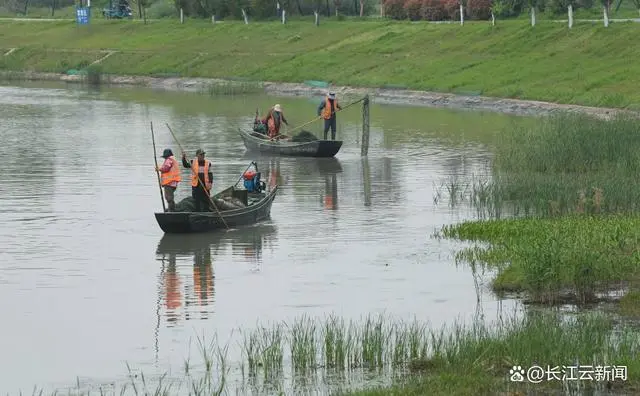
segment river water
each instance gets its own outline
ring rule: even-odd
[[[250,123],[257,107],[262,111],[277,101],[294,126],[314,118],[318,99],[270,98],[262,95],[217,97],[121,88],[95,90],[52,84],[0,85],[0,152],[5,164],[0,169],[0,311],[2,315],[0,394],[12,394],[38,386],[48,390],[77,385],[90,386],[126,380],[127,364],[148,374],[182,370],[185,358],[195,354],[194,339],[202,335],[228,340],[236,329],[305,315],[318,316],[334,313],[348,319],[381,312],[405,319],[416,317],[437,327],[458,320],[470,321],[480,308],[488,319],[495,319],[498,305],[515,310],[515,301],[500,301],[485,291],[479,304],[470,270],[454,264],[453,252],[461,245],[429,237],[443,225],[473,217],[473,211],[434,203],[436,188],[449,177],[469,178],[487,168],[490,158],[483,140],[512,119],[501,115],[395,106],[372,105],[369,159],[360,158],[361,117],[357,105],[339,116],[339,137],[346,142],[336,159],[266,158],[247,155],[236,128]],[[174,237],[164,236],[152,214],[162,209],[155,171],[149,121],[154,122],[158,158],[165,146],[180,152],[164,124],[169,123],[191,157],[200,146],[214,165],[214,191],[234,183],[250,161],[257,160],[264,179],[281,185],[268,223],[219,234]],[[185,181],[178,189],[178,199],[191,193]],[[311,124],[308,129],[317,132],[320,126]]]

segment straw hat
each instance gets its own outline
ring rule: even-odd
[[[280,104],[276,104],[274,107],[274,111],[281,112],[282,112],[282,108],[281,108]]]

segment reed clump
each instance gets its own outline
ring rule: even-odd
[[[640,134],[638,134],[638,119],[634,116],[619,114],[606,121],[583,114],[563,112],[543,119],[538,123],[531,125],[516,124],[512,127],[505,130],[500,136],[500,143],[496,145],[494,168],[516,172],[549,173],[565,173],[582,174],[604,171],[638,172],[640,168]]]
[[[640,168],[640,136],[637,132],[638,119],[628,115],[618,115],[609,120],[598,119],[584,114],[562,113],[542,119],[533,125],[515,124],[503,131],[494,146],[494,158],[490,174],[475,177],[470,181],[455,179],[444,181],[439,189],[438,198],[448,192],[450,203],[468,202],[478,210],[478,214],[484,217],[501,217],[505,215],[527,216],[531,215],[554,216],[570,213],[637,213],[640,208],[640,186],[635,181]]]
[[[524,316],[512,317],[493,323],[476,321],[466,325],[459,323],[437,329],[429,327],[427,323],[416,321],[400,321],[385,315],[370,315],[360,320],[349,321],[333,316],[322,319],[305,317],[295,320],[293,324],[277,323],[267,326],[257,326],[243,344],[253,352],[243,354],[241,365],[253,359],[255,370],[267,372],[266,377],[283,376],[282,357],[289,351],[292,368],[297,375],[308,379],[320,372],[342,374],[334,377],[347,382],[356,362],[362,370],[373,373],[380,378],[393,376],[399,385],[387,390],[388,394],[430,394],[445,394],[452,389],[474,389],[481,392],[540,389],[540,384],[515,384],[508,380],[509,370],[514,366],[530,367],[537,364],[543,367],[564,365],[623,366],[627,367],[627,380],[611,379],[620,386],[637,384],[640,366],[637,356],[640,351],[640,340],[635,329],[626,325],[616,325],[603,314],[592,313],[569,316],[561,313],[543,312],[527,312]],[[129,381],[107,389],[89,389],[78,386],[69,394],[167,395],[185,393],[193,395],[215,395],[233,392],[228,372],[233,366],[228,362],[227,347],[218,347],[216,342],[205,343],[199,340],[198,347],[202,360],[199,365],[186,362],[182,377],[165,375],[150,377],[129,368]],[[604,388],[605,382],[581,381],[583,387]],[[550,381],[545,386],[559,390],[568,384],[559,381]],[[242,394],[247,390],[242,380],[238,385]],[[315,367],[311,355],[318,359]],[[336,386],[325,382],[322,386]]]

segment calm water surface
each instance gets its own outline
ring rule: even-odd
[[[459,244],[429,238],[440,226],[472,217],[472,212],[434,204],[435,189],[447,176],[468,177],[485,169],[490,158],[482,145],[466,138],[476,130],[491,130],[493,123],[506,122],[503,116],[384,106],[372,106],[371,147],[366,161],[359,156],[360,116],[357,109],[339,118],[339,133],[346,143],[335,160],[259,158],[247,154],[235,130],[250,121],[257,106],[262,109],[278,100],[293,125],[314,118],[316,100],[255,97],[214,99],[194,95],[115,89],[93,92],[54,86],[0,86],[0,153],[6,164],[0,168],[0,310],[3,320],[0,341],[0,393],[73,386],[77,376],[82,384],[103,384],[126,379],[126,363],[147,373],[180,372],[187,357],[196,355],[195,337],[202,335],[227,340],[237,328],[307,315],[322,316],[333,312],[348,319],[382,311],[405,320],[416,317],[438,327],[457,319],[470,320],[479,308],[470,270],[455,266],[452,254]],[[201,146],[214,165],[214,190],[233,184],[252,158],[257,160],[264,179],[283,185],[273,205],[271,222],[226,233],[192,236],[163,236],[152,213],[161,209],[148,122],[154,121],[158,156],[166,146],[180,152],[164,124],[170,122],[190,157]],[[497,299],[486,293],[479,304],[489,319],[496,319]],[[185,181],[178,189],[179,199],[191,193]],[[516,306],[509,300],[503,306]]]

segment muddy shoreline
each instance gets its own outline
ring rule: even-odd
[[[364,88],[340,86],[334,86],[330,88],[340,96],[357,97],[369,94],[373,102],[377,103],[485,111],[496,112],[515,115],[546,115],[560,111],[583,113],[606,119],[616,114],[622,113],[639,115],[638,113],[620,109],[561,104],[538,101],[463,95],[399,89],[377,88]],[[319,88],[299,83],[259,82],[205,78],[123,76],[101,75],[102,83],[119,86],[134,86],[173,91],[205,92],[217,86],[236,86],[240,88],[250,86],[254,90],[263,89],[266,94],[277,96],[320,96],[325,94],[328,88]],[[71,75],[55,73],[23,72],[6,72],[0,72],[0,80],[57,81],[72,83],[83,83],[87,77],[81,75]]]

